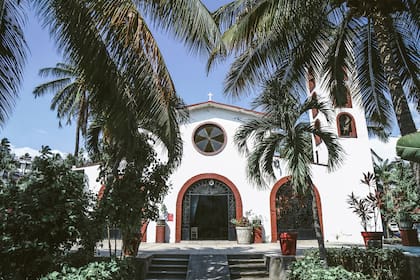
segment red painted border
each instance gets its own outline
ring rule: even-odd
[[[357,132],[355,120],[352,114],[351,114],[347,112],[342,112],[338,114],[336,118],[337,132],[338,136],[342,138],[357,138]],[[351,119],[351,123],[352,133],[349,135],[351,136],[342,136],[341,133],[340,129],[339,118],[342,115],[346,115],[350,117]]]
[[[290,177],[284,177],[281,179],[274,185],[270,194],[270,208],[271,230],[271,238],[272,238],[271,242],[277,242],[278,238],[277,229],[276,208],[275,204],[276,194],[280,187],[282,186],[290,180]],[[313,186],[315,193],[316,202],[318,207],[318,214],[320,218],[320,225],[322,233],[324,232],[323,229],[322,209],[319,192],[315,186]]]
[[[196,182],[200,180],[207,179],[212,179],[217,180],[222,182],[230,188],[235,198],[236,210],[236,218],[238,219],[242,218],[243,214],[243,209],[241,197],[239,192],[235,185],[227,178],[221,175],[212,173],[203,173],[205,174],[200,174],[193,177],[186,181],[178,193],[176,205],[176,223],[175,238],[175,242],[179,243],[181,240],[182,204],[183,199],[185,194],[190,186]]]

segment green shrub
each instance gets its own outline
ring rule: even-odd
[[[291,265],[291,271],[289,275],[289,280],[354,280],[368,280],[363,274],[356,272],[350,272],[346,270],[340,266],[324,268],[318,258],[314,256],[305,256],[304,258],[297,261]]]
[[[350,248],[327,248],[327,261],[330,266],[343,266],[346,270],[354,272],[360,272],[372,279],[391,280],[406,279],[407,270],[408,265],[404,255],[401,250],[391,249],[368,249],[354,247]],[[315,257],[319,256],[317,251],[313,251],[308,254]]]
[[[96,226],[94,216],[90,210],[93,209],[93,200],[85,191],[85,180],[83,175],[71,170],[71,166],[57,155],[52,154],[48,147],[44,147],[39,157],[35,157],[32,171],[14,181],[7,179],[0,182],[0,279],[36,279],[40,276],[56,269],[61,258],[67,254],[73,245],[78,245],[84,248],[86,253],[92,255],[95,242],[99,235],[100,228]]]
[[[135,279],[135,270],[128,261],[120,261],[112,260],[108,262],[93,262],[86,265],[80,268],[76,268],[72,267],[64,266],[61,272],[57,272],[57,271],[50,273],[44,277],[41,278],[41,280],[77,280],[81,279],[88,280],[126,280]]]

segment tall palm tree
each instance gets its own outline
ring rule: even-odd
[[[328,169],[333,170],[340,165],[343,151],[335,135],[322,127],[317,127],[309,123],[307,114],[308,110],[315,108],[329,120],[331,113],[326,103],[318,101],[315,97],[304,100],[298,91],[288,92],[281,91],[281,78],[273,77],[264,87],[262,94],[256,101],[255,105],[261,107],[265,113],[261,118],[252,120],[242,125],[235,135],[235,142],[241,151],[247,155],[247,173],[249,177],[256,185],[261,187],[265,186],[268,179],[275,179],[273,168],[273,159],[276,151],[285,162],[287,167],[287,172],[291,177],[291,183],[297,193],[310,193],[312,197],[312,205],[313,221],[320,251],[321,258],[326,261],[326,255],[323,237],[321,230],[315,194],[312,182],[311,167],[313,160],[313,153],[311,141],[312,134],[320,137],[326,145],[328,152]],[[249,150],[249,146],[254,147]]]
[[[145,21],[146,16],[159,29],[171,32],[178,39],[183,41],[194,52],[201,54],[209,52],[219,42],[220,34],[218,27],[207,9],[200,0],[153,1],[141,0],[117,0],[81,1],[48,0],[36,1],[28,0],[24,1],[6,1],[14,4],[19,13],[23,10],[22,2],[27,2],[33,6],[42,23],[49,31],[67,60],[74,62],[77,68],[85,74],[87,86],[90,90],[92,109],[99,112],[104,111],[113,116],[110,120],[114,121],[117,126],[122,108],[129,106],[138,113],[137,117],[156,120],[160,133],[170,133],[171,129],[167,127],[169,117],[167,108],[168,100],[175,95],[175,88],[153,35]],[[179,148],[167,142],[171,155],[180,158]],[[1,106],[7,106],[4,100],[0,99]],[[18,50],[23,53],[24,48],[12,48]],[[171,139],[169,134],[164,139]],[[141,105],[142,109],[134,108]]]
[[[4,124],[14,104],[23,77],[23,68],[26,58],[27,46],[23,34],[24,16],[17,0],[2,0],[0,3],[0,84],[0,128]]]
[[[215,49],[210,64],[219,56],[223,57],[233,52],[237,57],[232,64],[225,81],[225,92],[233,96],[237,96],[256,86],[262,78],[267,77],[277,72],[282,74],[282,87],[287,91],[294,82],[299,82],[303,90],[307,87],[304,82],[307,75],[306,69],[312,68],[318,78],[322,78],[336,105],[344,105],[346,101],[346,81],[348,73],[355,73],[350,79],[356,96],[362,100],[368,119],[372,125],[390,131],[392,127],[392,112],[394,110],[402,136],[416,130],[408,105],[406,94],[418,102],[420,89],[419,72],[419,2],[412,0],[329,0],[292,1],[262,0],[237,0],[220,8],[215,14],[216,19],[224,30],[223,38],[227,51],[223,49]]]
[[[59,126],[62,126],[61,120],[65,119],[66,124],[70,125],[72,120],[76,118],[76,133],[74,155],[76,158],[79,153],[80,134],[86,136],[89,115],[90,111],[89,98],[89,92],[86,84],[86,80],[83,73],[72,64],[62,63],[57,63],[55,67],[40,68],[39,75],[43,77],[53,77],[54,79],[38,86],[34,89],[33,94],[37,97],[50,93],[54,94],[51,103],[51,110],[57,110],[57,116],[59,120]]]

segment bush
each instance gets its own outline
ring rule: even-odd
[[[350,272],[346,270],[340,266],[324,268],[318,258],[314,256],[305,256],[304,258],[297,261],[291,265],[291,271],[289,275],[289,280],[324,280],[328,279],[333,280],[368,280],[363,274],[356,272]]]
[[[39,280],[77,280],[81,279],[90,280],[126,280],[135,279],[135,269],[131,267],[132,265],[127,261],[120,261],[112,260],[108,262],[93,262],[86,265],[80,268],[77,268],[65,266],[60,273],[56,271],[51,273],[43,277]]]
[[[354,247],[350,248],[327,248],[327,261],[330,266],[343,266],[346,270],[354,272],[360,272],[372,279],[391,280],[406,279],[407,270],[408,265],[405,257],[401,250],[391,249],[368,249]],[[313,251],[308,254],[313,257],[317,257],[319,252]]]
[[[73,171],[69,165],[57,155],[53,155],[48,148],[44,148],[40,156],[35,158],[33,162],[33,170],[16,181],[6,180],[0,182],[0,279],[34,279],[56,269],[58,261],[67,254],[73,245],[78,245],[84,247],[87,253],[93,254],[94,244],[99,232],[96,228],[93,217],[90,211],[92,209],[90,197],[84,190],[85,183],[83,175]]]

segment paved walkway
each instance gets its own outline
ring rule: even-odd
[[[281,254],[279,242],[275,243],[247,244],[239,244],[235,241],[185,241],[178,243],[141,243],[139,249],[139,255],[146,254],[187,254],[218,255],[241,254]],[[316,240],[297,240],[297,255],[302,255],[305,250],[318,247]],[[420,246],[415,247],[411,246],[394,245],[384,244],[384,248],[395,248],[403,250],[407,254],[420,255]],[[335,243],[327,242],[325,244],[327,248],[332,247],[348,247],[355,246],[364,247],[364,244]],[[100,255],[104,256],[108,255],[108,251],[106,247],[99,250]],[[117,244],[117,248],[121,248],[120,243]],[[121,252],[117,249],[117,255]],[[103,245],[107,245],[105,241]]]

